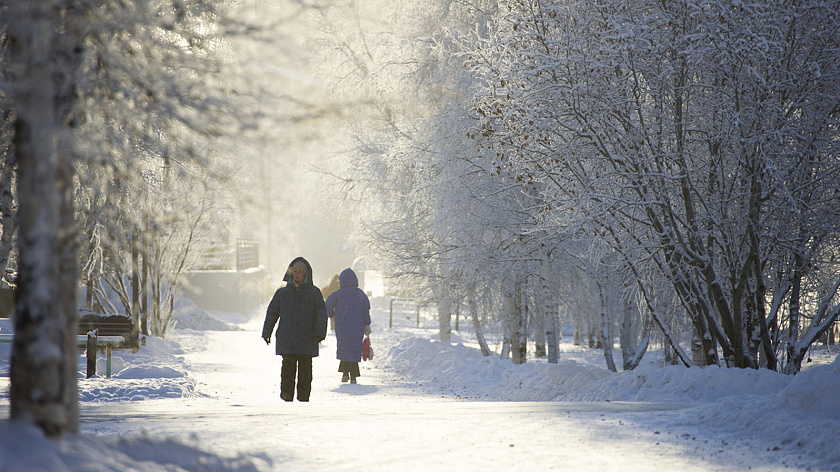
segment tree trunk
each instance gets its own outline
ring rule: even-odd
[[[649,318],[644,326],[642,335],[630,359],[625,359],[623,367],[624,370],[633,370],[640,365],[641,361],[649,346],[651,327],[653,323],[653,319]],[[678,361],[678,357],[675,355],[675,361]]]
[[[550,263],[548,251],[543,250],[543,256],[541,262],[541,279],[540,295],[543,314],[545,333],[547,348],[548,362],[554,364],[558,363],[559,359],[558,318],[558,311],[556,306],[553,302],[548,280],[550,272]]]
[[[510,341],[510,346],[512,359],[515,364],[522,364],[526,362],[527,346],[526,329],[522,307],[522,289],[519,282],[515,282],[513,290],[507,292],[505,297],[506,301],[507,331]]]
[[[491,352],[486,342],[480,320],[476,302],[473,293],[471,293],[468,299],[468,305],[477,341],[480,347],[483,356],[490,356]]]
[[[60,204],[56,165],[57,145],[55,124],[55,80],[51,59],[51,39],[57,29],[52,21],[50,5],[20,4],[18,21],[9,22],[10,63],[15,70],[19,89],[15,95],[16,119],[14,124],[18,170],[19,224],[18,233],[19,255],[19,274],[16,298],[15,335],[11,354],[10,389],[11,419],[29,421],[38,425],[48,437],[60,437],[65,430],[76,429],[65,408],[67,381],[67,340],[66,325],[62,318],[63,306],[55,300],[61,300],[59,236]]]
[[[13,236],[16,229],[15,214],[13,206],[14,200],[12,190],[12,179],[15,168],[15,159],[10,147],[3,152],[0,173],[0,277],[4,274],[9,262],[13,246],[12,241]]]
[[[632,307],[627,299],[622,302],[622,318],[620,334],[620,342],[621,346],[624,370],[627,370],[627,363],[631,356],[635,346],[635,325]]]
[[[756,316],[760,332],[759,359],[759,365],[775,371],[778,363],[771,339],[769,326],[767,321],[768,317],[764,303],[766,292],[766,287],[764,283],[760,267],[759,258],[754,258],[753,262],[754,266],[753,271],[756,287],[755,294],[756,300],[753,302],[757,309]]]
[[[636,324],[636,311],[629,300],[623,300],[622,305],[622,319],[620,335],[620,339],[622,354],[623,370],[631,370],[636,366],[633,365],[636,348],[636,333],[637,329]]]
[[[439,333],[439,340],[445,342],[451,342],[451,319],[452,315],[451,310],[451,304],[448,299],[446,299],[444,294],[444,298],[440,298],[437,303],[438,309]]]
[[[131,280],[131,313],[132,327],[130,335],[131,339],[130,344],[135,347],[139,345],[140,319],[140,283],[141,277],[140,270],[139,239],[136,234],[131,237]]]
[[[560,324],[558,318],[558,312],[555,306],[548,305],[545,307],[547,316],[546,323],[546,333],[548,352],[548,362],[554,364],[558,363],[559,359],[559,344]]]
[[[534,332],[535,356],[538,357],[547,357],[547,351],[546,313],[543,306],[534,312],[536,312],[533,318],[534,324],[533,328]]]
[[[502,348],[500,354],[500,359],[508,359],[510,355],[511,351],[511,344],[509,338],[505,337],[503,341]]]
[[[607,368],[613,372],[617,372],[612,350],[612,338],[610,332],[610,326],[608,314],[607,296],[606,292],[601,283],[599,283],[598,286],[600,294],[601,304],[599,339],[603,349]]]
[[[162,285],[160,269],[153,268],[152,285],[152,293],[151,316],[152,324],[151,335],[156,336],[161,336],[163,330],[161,326],[162,311],[161,306],[161,285]],[[155,258],[159,268],[161,262],[160,257]]]
[[[149,315],[149,304],[148,300],[149,276],[150,272],[149,267],[147,248],[141,253],[142,261],[141,286],[140,295],[140,327],[141,333],[145,336],[149,335],[148,323]]]
[[[794,270],[790,297],[789,312],[788,335],[786,345],[786,373],[795,373],[798,369],[795,364],[797,355],[796,351],[796,347],[799,335],[800,313],[800,304],[802,273],[800,269],[802,257],[798,253],[794,259]]]
[[[691,350],[692,356],[692,361],[694,365],[701,366],[705,366],[705,360],[706,358],[703,351],[703,344],[698,334],[696,327],[692,326]]]
[[[533,304],[533,310],[528,310],[528,313],[533,312],[533,316],[528,316],[526,319],[532,320],[532,327],[534,338],[535,356],[539,358],[547,356],[546,338],[546,315],[547,315],[545,303],[542,303],[542,281],[539,286],[534,288],[533,297],[528,298]]]
[[[85,284],[86,289],[85,298],[84,309],[93,312],[100,312],[95,307],[97,303],[96,292],[96,285],[101,276],[98,269],[98,265],[95,261],[98,257],[95,255],[97,250],[96,243],[98,230],[95,226],[93,230],[89,229],[90,233],[87,240],[87,248],[89,260],[85,269],[85,275],[86,279]]]

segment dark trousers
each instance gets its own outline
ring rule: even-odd
[[[359,377],[360,375],[359,362],[340,361],[338,371],[344,373],[348,373],[352,377]]]
[[[309,401],[312,379],[312,356],[291,354],[284,354],[281,369],[281,396],[285,399],[289,399],[293,398],[295,390],[295,377],[297,374],[297,399],[304,402]]]

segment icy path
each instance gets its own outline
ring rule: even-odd
[[[280,359],[259,339],[257,319],[242,331],[226,332],[214,331],[180,335],[176,339],[187,352],[185,358],[204,398],[82,404],[82,431],[104,436],[120,436],[146,430],[149,434],[192,439],[201,447],[226,456],[249,455],[268,470],[285,471],[342,470],[479,470],[619,470],[623,472],[661,470],[781,470],[781,464],[765,464],[747,444],[721,444],[720,438],[699,433],[681,434],[650,426],[650,420],[679,423],[682,406],[665,404],[505,402],[469,401],[427,393],[424,388],[392,378],[370,362],[364,363],[359,385],[341,384],[334,355],[335,338],[330,335],[323,343],[321,356],[315,359],[313,390],[310,403],[286,403],[279,399]]]

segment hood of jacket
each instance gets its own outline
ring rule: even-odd
[[[283,281],[287,283],[287,285],[292,285],[294,284],[291,273],[292,272],[292,268],[299,260],[305,264],[307,273],[306,277],[301,285],[309,284],[313,284],[313,277],[312,270],[311,266],[305,258],[301,257],[297,257],[291,261],[284,276]]]
[[[340,288],[351,287],[359,287],[358,278],[354,271],[350,268],[347,268],[340,273],[339,278]]]

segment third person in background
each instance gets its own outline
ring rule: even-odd
[[[356,379],[360,376],[359,364],[362,354],[362,344],[365,336],[371,333],[370,304],[368,297],[358,286],[358,277],[352,269],[348,268],[340,273],[339,278],[340,288],[328,296],[326,301],[327,315],[334,323],[337,342],[337,359],[340,361],[338,371],[342,373],[342,382],[357,383]]]

